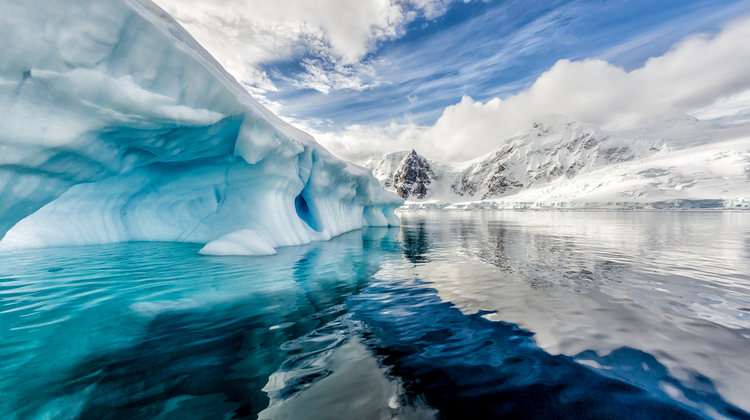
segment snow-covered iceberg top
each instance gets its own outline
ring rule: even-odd
[[[369,170],[339,160],[317,143],[311,136],[287,124],[254,100],[176,21],[149,0],[0,0],[0,123],[0,249],[137,241],[179,241],[207,243],[204,252],[218,254],[268,254],[276,247],[309,243],[365,226],[399,225],[393,212],[404,200],[382,189]]]

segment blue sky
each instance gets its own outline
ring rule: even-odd
[[[445,107],[459,102],[465,94],[481,102],[496,97],[503,98],[527,87],[560,59],[602,58],[629,71],[642,65],[649,57],[661,55],[682,38],[696,32],[717,32],[725,21],[750,13],[750,1],[736,1],[636,0],[630,1],[494,1],[485,2],[453,3],[447,13],[434,20],[418,19],[409,24],[404,37],[382,43],[363,60],[372,61],[378,86],[363,90],[334,90],[325,94],[316,90],[296,87],[284,80],[304,71],[298,57],[284,62],[263,64],[263,68],[281,91],[267,93],[267,98],[285,103],[284,114],[303,119],[315,118],[329,121],[333,127],[354,124],[375,124],[406,120],[427,124],[436,121]]]
[[[374,154],[417,148],[430,158],[454,161],[469,160],[493,149],[531,119],[553,113],[609,128],[623,128],[653,121],[675,113],[717,118],[750,113],[750,0],[543,0],[273,0],[157,0],[257,99],[274,112],[313,135],[339,157],[361,163]]]

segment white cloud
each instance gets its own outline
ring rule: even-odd
[[[452,161],[468,160],[493,150],[502,140],[515,134],[523,125],[537,117],[549,114],[562,114],[577,120],[602,125],[606,128],[626,128],[661,118],[674,113],[693,112],[703,116],[718,118],[741,109],[747,98],[745,93],[750,87],[750,18],[744,18],[731,23],[713,37],[704,34],[689,37],[662,56],[649,59],[642,68],[628,72],[603,60],[589,59],[582,61],[560,60],[528,89],[502,100],[498,98],[482,103],[465,96],[461,102],[446,108],[436,123],[430,127],[392,124],[386,128],[354,126],[332,133],[314,133],[320,142],[341,157],[361,162],[367,155],[414,148],[430,158]]]
[[[320,131],[319,127],[296,120],[296,125],[314,136],[316,140],[337,156],[361,164],[371,157],[388,152],[405,150],[414,148],[423,154],[433,146],[426,127],[413,124],[400,124],[392,123],[386,127],[355,125],[348,126],[345,130],[334,132]],[[437,155],[428,154],[432,159]]]
[[[362,61],[368,53],[376,48],[379,41],[398,38],[404,34],[404,25],[421,15],[431,19],[443,14],[452,0],[244,0],[155,0],[158,4],[174,17],[239,81],[262,91],[277,89],[266,73],[259,70],[260,65],[279,61],[300,59],[309,54],[319,59],[301,63],[307,72],[299,75],[297,86],[328,92],[333,89],[364,89],[374,86],[374,82],[367,83],[362,81],[372,77],[372,68]]]
[[[332,90],[343,90],[347,89],[352,90],[361,91],[378,86],[381,83],[375,79],[375,72],[371,64],[367,63],[357,63],[347,66],[328,61],[317,59],[304,59],[301,64],[308,71],[300,75],[295,79],[283,77],[291,84],[298,87],[317,90],[327,95]],[[364,79],[369,80],[369,83],[362,80]]]
[[[703,120],[728,120],[734,122],[746,121],[750,116],[750,89],[725,97],[720,98],[709,106],[700,107],[690,111],[689,114]]]

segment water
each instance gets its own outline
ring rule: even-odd
[[[25,251],[0,255],[0,419],[314,419],[617,418],[750,418],[750,214],[725,212],[514,212],[418,213],[402,213],[402,228],[370,228],[337,237],[329,242],[280,249],[279,255],[264,257],[209,257],[197,255],[198,244],[138,243]]]

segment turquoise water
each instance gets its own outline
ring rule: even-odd
[[[278,255],[265,257],[209,257],[197,255],[199,244],[136,243],[21,251],[0,256],[0,419],[48,419],[411,418],[750,418],[750,218],[750,214],[725,212],[508,212],[425,213],[402,213],[402,228],[370,228],[345,234],[328,242],[280,249]]]

